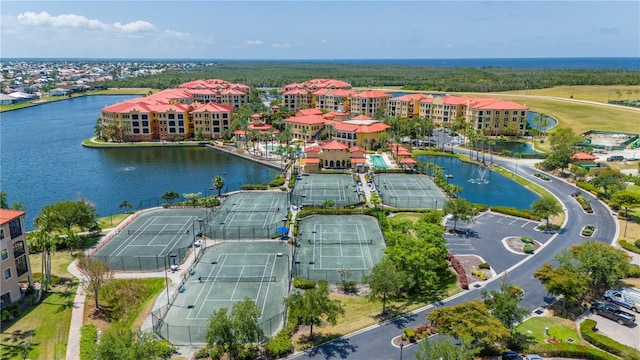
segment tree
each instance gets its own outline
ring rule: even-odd
[[[556,258],[562,266],[573,270],[576,275],[582,277],[587,277],[590,279],[589,288],[596,294],[603,290],[619,286],[619,280],[625,277],[629,270],[629,262],[630,258],[625,251],[603,243],[595,241],[588,241],[579,245],[575,245],[568,249],[564,249]]]
[[[472,360],[480,351],[480,349],[475,348],[464,342],[457,344],[450,338],[445,338],[436,340],[430,339],[420,342],[420,351],[415,354],[417,360],[439,360],[443,359],[450,360]]]
[[[545,196],[540,199],[536,200],[532,205],[532,210],[535,215],[543,219],[546,219],[546,229],[549,229],[550,222],[549,218],[561,212],[563,209],[562,207],[555,198],[549,196]]]
[[[162,195],[161,198],[162,200],[166,201],[167,204],[172,205],[175,200],[179,198],[179,194],[176,192],[172,190],[170,190]]]
[[[212,347],[214,346],[218,347],[233,358],[239,354],[242,345],[258,343],[264,341],[264,334],[262,329],[258,324],[258,319],[261,312],[252,299],[246,297],[240,302],[235,302],[229,315],[226,308],[222,308],[217,311],[214,311],[210,317],[206,337],[207,344]]]
[[[130,209],[134,206],[131,203],[126,200],[124,200],[119,204],[119,208],[121,209],[125,208],[126,209]],[[128,212],[128,210],[125,211]]]
[[[584,299],[588,291],[588,284],[590,280],[586,277],[577,277],[575,273],[566,268],[561,267],[554,269],[550,263],[546,263],[534,273],[534,277],[542,283],[550,294],[557,295],[563,295],[562,302],[562,308],[565,308],[567,302],[571,303],[575,303]]]
[[[624,236],[626,236],[627,225],[629,221],[628,210],[640,206],[640,193],[630,190],[624,190],[614,193],[612,197],[612,202],[617,205],[623,208],[626,220],[625,221],[625,227]]]
[[[148,359],[152,360],[169,359],[172,355],[176,353],[177,349],[167,341],[159,338],[154,334],[150,332],[134,331],[130,329],[121,327],[111,327],[103,333],[97,346],[95,360],[111,360],[115,359],[124,360]]]
[[[37,228],[36,230],[27,234],[28,246],[31,252],[41,251],[41,290],[38,295],[42,297],[42,292],[48,291],[51,278],[51,265],[52,253],[55,251],[57,243],[56,238],[48,231],[46,231],[41,228]]]
[[[298,320],[299,325],[310,325],[310,338],[313,338],[313,327],[322,325],[326,321],[335,326],[337,320],[337,316],[343,314],[344,310],[340,301],[330,299],[328,285],[324,284],[320,284],[317,288],[307,290],[302,293],[294,293],[287,298],[286,303],[290,310],[290,315]]]
[[[454,231],[458,230],[457,229],[457,221],[471,221],[474,212],[473,208],[471,204],[465,200],[460,198],[456,198],[445,202],[443,209],[444,212],[451,215],[454,222]]]
[[[490,347],[496,342],[503,340],[509,336],[509,331],[496,317],[492,316],[487,306],[482,302],[477,299],[457,305],[438,308],[427,314],[427,318],[436,328],[441,333],[449,335],[476,346]]]
[[[4,209],[21,210],[25,210],[24,205],[20,202],[14,202],[9,206],[7,199],[7,193],[4,191],[0,191],[0,208]]]
[[[224,187],[225,186],[225,182],[224,178],[218,175],[219,176],[215,176],[212,180],[212,186],[216,189],[218,193],[218,197],[222,196],[221,195],[221,191]]]
[[[593,179],[591,183],[598,188],[602,188],[604,191],[604,197],[609,198],[611,194],[623,189],[625,187],[624,183],[624,179],[622,174],[619,170],[610,168],[606,168],[599,171]]]
[[[386,303],[387,299],[397,294],[401,288],[405,286],[405,281],[406,277],[404,273],[398,270],[392,261],[385,256],[380,262],[373,267],[370,274],[364,277],[363,282],[369,284],[370,291],[367,297],[372,301],[382,300],[382,314],[386,314]]]
[[[515,326],[521,322],[531,312],[527,309],[519,306],[525,293],[517,286],[508,282],[506,274],[501,280],[500,286],[499,290],[492,290],[489,292],[483,289],[482,292],[482,298],[494,317],[495,317],[514,335]]]
[[[78,258],[77,266],[82,275],[84,275],[86,279],[85,287],[93,292],[96,310],[100,310],[99,301],[99,290],[112,279],[113,275],[106,262],[86,256],[82,256]]]
[[[196,206],[200,197],[202,193],[200,192],[196,193],[184,193],[183,196],[188,202],[191,206]]]

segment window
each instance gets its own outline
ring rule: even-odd
[[[171,133],[175,133],[176,131],[177,130],[173,127],[169,129],[170,134]]]
[[[147,127],[149,126],[149,122],[147,121],[142,121],[142,125],[143,127]]]
[[[171,119],[175,119],[175,114],[168,114],[168,118]]]
[[[148,119],[148,115],[144,114],[142,115],[141,116],[142,121],[143,120],[147,120]]]
[[[0,240],[3,240],[5,238],[4,229],[5,228],[0,228]]]
[[[20,222],[20,218],[15,218],[17,219],[12,220],[9,224],[11,239],[13,239],[21,235],[22,235],[22,228]]]
[[[27,256],[22,256],[18,258],[17,257],[15,262],[17,275],[19,277],[28,272],[29,270],[27,263]]]
[[[183,114],[178,114],[178,119],[183,119]]]
[[[171,126],[176,126],[176,122],[174,121],[169,121],[168,125]]]
[[[13,254],[14,258],[16,258],[22,255],[26,252],[25,248],[24,243],[23,241],[17,241],[13,246]]]
[[[213,131],[214,133],[218,133],[220,132],[220,128],[218,127],[214,127]]]
[[[132,124],[132,126],[137,127],[139,126],[139,122],[137,121],[133,121]]]
[[[229,114],[227,113],[223,113],[222,116],[223,119],[227,119]]]
[[[184,120],[180,120],[179,122],[178,120],[178,125],[180,126],[184,126]]]
[[[139,117],[140,116],[136,114],[132,114],[131,118],[134,120],[137,120]]]
[[[143,133],[148,134],[149,133],[149,129],[148,128],[144,128],[143,131]]]
[[[179,133],[184,133],[185,132],[184,128],[179,128]]]
[[[4,272],[4,279],[7,280],[11,278],[11,268],[7,268]]]
[[[140,133],[140,129],[138,128],[134,128],[133,131],[134,134],[138,134]]]
[[[2,249],[0,253],[1,259],[3,261],[7,259],[8,257],[8,253],[7,249]]]

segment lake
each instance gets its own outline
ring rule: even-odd
[[[156,206],[161,195],[170,190],[182,193],[209,192],[212,178],[219,174],[224,178],[229,190],[236,189],[243,183],[263,183],[271,181],[279,171],[262,165],[204,147],[192,148],[178,148],[94,149],[82,147],[81,142],[93,135],[93,128],[103,106],[130,99],[136,96],[85,96],[2,113],[0,124],[0,188],[7,193],[8,203],[22,202],[27,210],[25,226],[29,230],[33,229],[33,220],[44,206],[59,201],[85,199],[95,204],[98,214],[104,216],[122,212],[117,206],[126,199],[136,207]]]

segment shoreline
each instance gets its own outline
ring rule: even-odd
[[[118,96],[135,95],[144,96],[146,95],[139,92],[142,88],[139,89],[135,88],[131,88],[131,91],[120,92],[116,92],[110,93],[110,89],[108,90],[101,90],[109,93],[99,93],[95,92],[87,93],[80,93],[76,95],[68,96],[62,96],[51,99],[41,99],[33,101],[22,103],[27,105],[11,108],[6,109],[0,108],[0,113],[19,110],[32,107],[66,100],[88,96]]]

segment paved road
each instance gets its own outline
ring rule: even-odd
[[[526,293],[521,305],[533,311],[544,304],[543,297],[547,295],[546,289],[539,281],[533,278],[533,273],[546,262],[554,262],[554,255],[566,248],[583,242],[587,240],[579,235],[585,224],[594,224],[597,229],[592,239],[610,244],[617,236],[617,223],[608,208],[589,194],[583,194],[592,200],[593,215],[584,213],[579,205],[570,195],[578,189],[574,186],[556,178],[549,182],[545,182],[532,175],[539,171],[533,168],[530,161],[493,157],[493,162],[512,171],[517,167],[518,174],[546,188],[563,203],[566,215],[562,230],[556,234],[539,249],[535,255],[523,259],[507,271],[509,281],[522,287]],[[392,339],[401,334],[404,327],[413,327],[425,322],[425,314],[433,308],[429,307],[375,326],[296,355],[291,358],[328,359],[399,359],[401,350],[391,344]],[[469,301],[480,296],[480,289],[473,289],[459,294],[444,301],[443,305],[453,305]],[[403,349],[403,358],[412,359],[419,346],[410,346]],[[499,287],[499,276],[486,282],[484,288],[491,290]],[[457,153],[467,151],[456,149]]]

